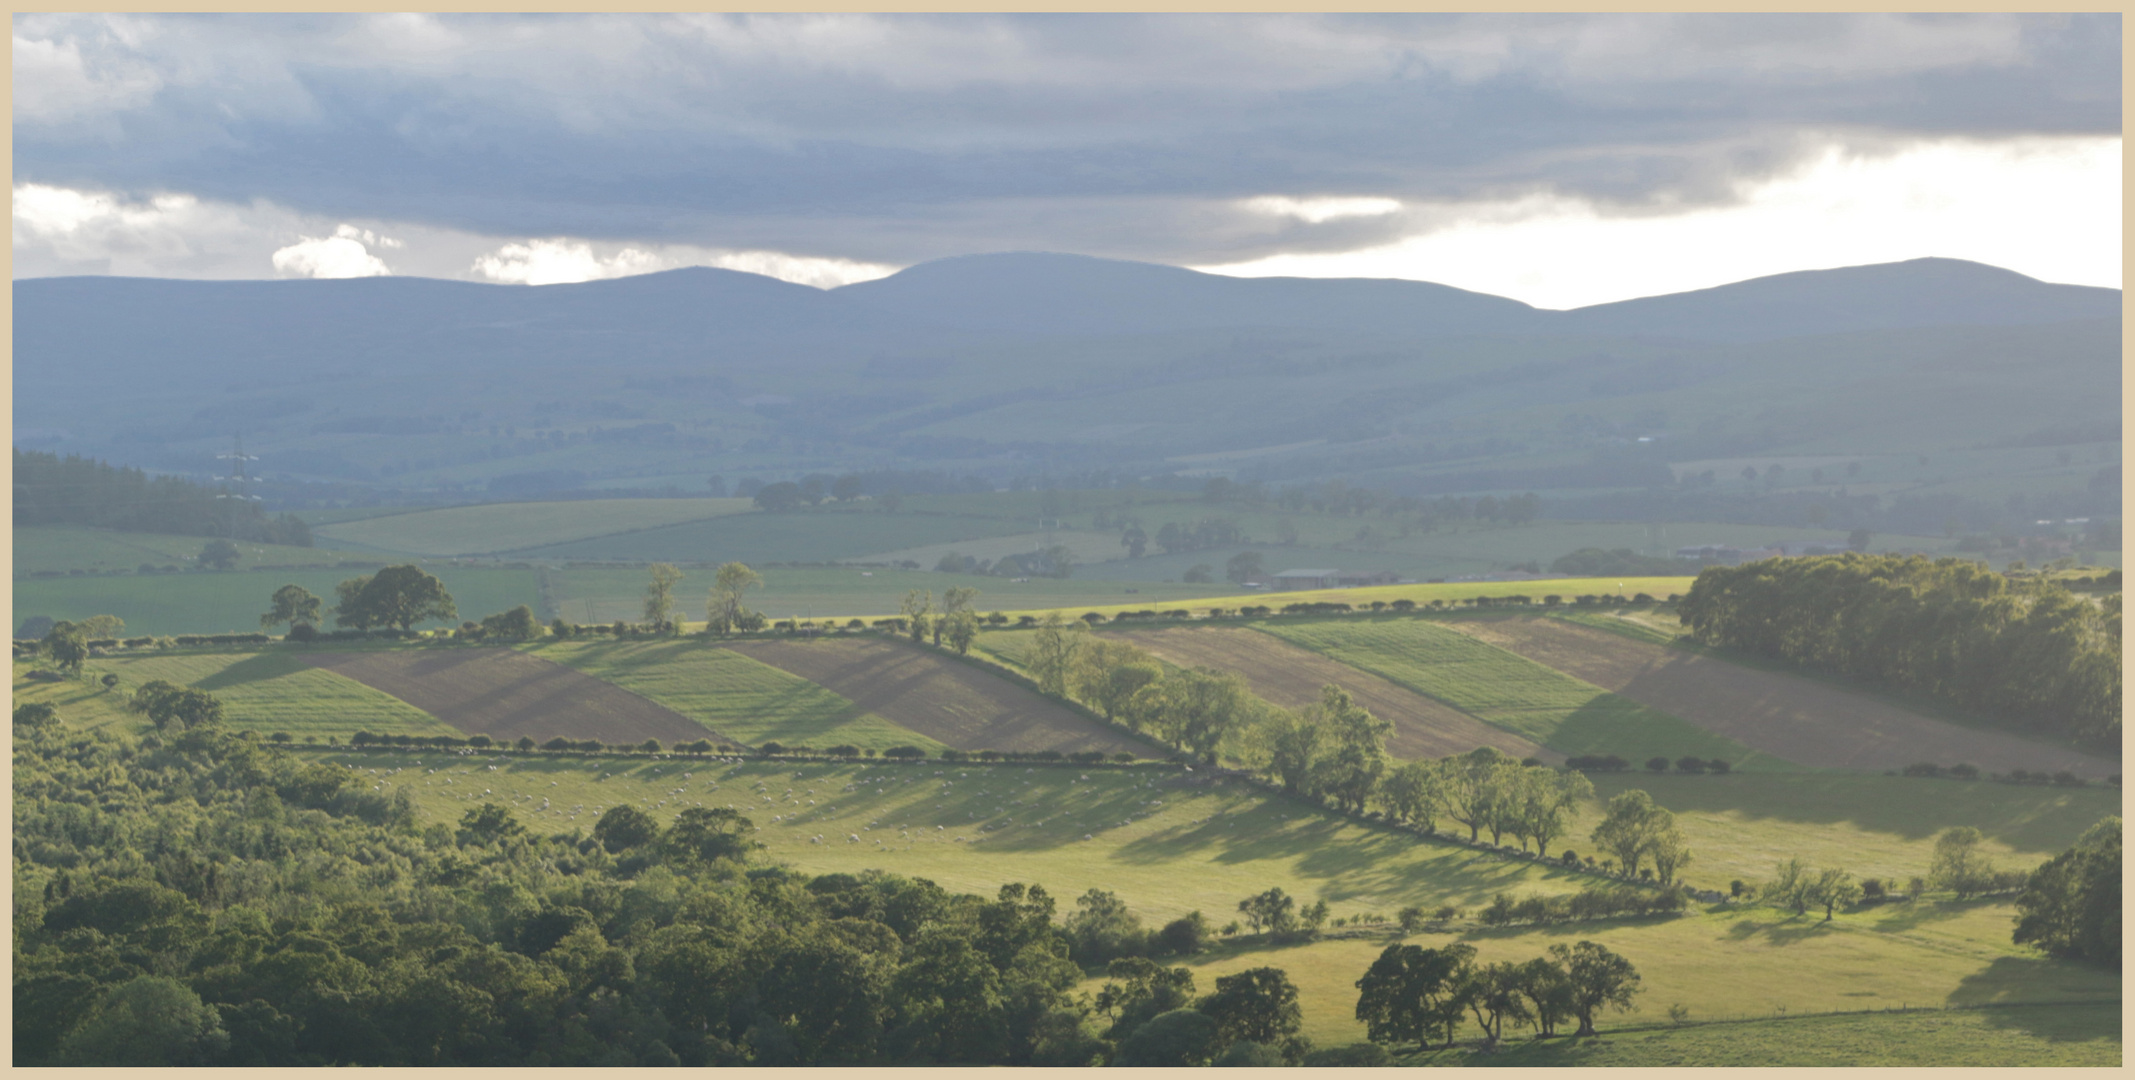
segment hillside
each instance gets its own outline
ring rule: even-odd
[[[446,502],[567,492],[720,494],[742,479],[895,470],[1007,481],[1070,474],[1190,484],[1209,474],[1282,483],[1343,477],[1411,493],[1541,491],[1547,507],[1581,496],[1679,483],[1671,467],[1756,455],[1756,466],[1818,455],[1852,471],[1816,477],[1791,469],[1744,486],[1728,468],[1696,496],[1737,498],[1704,520],[1739,520],[1788,495],[1942,493],[1992,517],[2031,518],[2004,505],[2009,487],[2117,510],[2117,497],[2085,485],[2118,457],[2118,291],[2048,284],[1980,264],[1932,260],[1792,274],[1560,313],[1419,281],[1234,279],[1157,265],[1030,253],[940,259],[873,282],[822,291],[737,272],[696,268],[586,284],[518,287],[413,279],[241,282],[56,277],[15,282],[17,444],[204,477],[237,432],[258,455],[270,506],[334,505],[382,488]]]

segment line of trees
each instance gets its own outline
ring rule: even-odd
[[[2012,580],[1969,560],[1852,554],[1771,560],[1703,571],[1679,607],[1680,617],[1700,643],[1737,648],[1844,675],[1864,678],[1996,716],[2013,727],[2033,733],[2071,737],[2118,752],[2121,736],[2121,598],[2116,592],[2096,604],[2046,580]]]
[[[216,490],[173,476],[148,477],[143,471],[82,457],[16,449],[13,455],[13,519],[15,525],[75,524],[129,531],[169,533],[178,535],[228,537],[249,541],[309,547],[313,541],[308,525],[287,513],[270,519],[250,500],[219,499]]]
[[[1541,1035],[1550,1036],[1565,1020],[1576,1020],[1575,1036],[1595,1036],[1597,1018],[1605,1009],[1628,1010],[1641,979],[1631,962],[1595,942],[1582,940],[1572,945],[1552,945],[1544,956],[1524,962],[1500,961],[1478,966],[1474,947],[1461,942],[1434,949],[1411,944],[1390,944],[1355,985],[1360,992],[1356,1013],[1374,1044],[1414,1043],[1419,1050],[1429,1050],[1434,1040],[1449,1047],[1458,1028],[1471,1014],[1491,1044],[1501,1040],[1506,1024],[1533,1025]]]

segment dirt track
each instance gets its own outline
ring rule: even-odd
[[[2094,780],[2121,770],[2118,762],[1920,715],[1876,699],[1801,676],[1752,668],[1555,619],[1517,616],[1500,619],[1453,620],[1444,625],[1746,744],[1805,765],[1882,771],[1918,762],[1969,763],[1990,771],[2067,769]]]
[[[857,713],[871,713],[952,747],[963,749],[1095,751],[1151,756],[1152,747],[1113,732],[1018,685],[969,665],[900,643],[878,640],[820,640],[812,642],[739,642],[726,647],[816,683],[854,702]]]
[[[1492,745],[1516,758],[1535,757],[1556,763],[1564,756],[1382,678],[1251,629],[1210,627],[1157,629],[1109,632],[1105,636],[1128,640],[1171,663],[1188,667],[1206,666],[1239,672],[1257,695],[1278,706],[1296,708],[1318,701],[1322,685],[1338,684],[1374,715],[1395,725],[1386,745],[1391,753],[1400,758],[1441,757]]]
[[[324,651],[303,654],[304,662],[347,676],[417,707],[462,732],[512,740],[525,736],[541,741],[558,736],[614,743],[636,743],[652,737],[667,743],[713,737],[716,733],[683,715],[609,683],[540,658],[502,648],[461,648],[438,650]]]

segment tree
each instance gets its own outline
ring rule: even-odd
[[[1494,831],[1502,827],[1501,817],[1520,765],[1495,747],[1483,746],[1466,754],[1447,759],[1443,788],[1447,815],[1470,828],[1470,842],[1476,841],[1480,827],[1492,827]]]
[[[593,827],[592,835],[609,853],[618,853],[650,843],[657,839],[660,830],[658,823],[651,814],[626,804],[611,808],[601,815]]]
[[[1325,729],[1315,721],[1299,714],[1283,711],[1272,717],[1267,734],[1269,756],[1268,769],[1279,781],[1286,791],[1294,793],[1309,790],[1323,744],[1327,742]]]
[[[1838,868],[1820,870],[1817,880],[1810,886],[1808,897],[1811,902],[1824,905],[1826,922],[1831,921],[1837,908],[1858,903],[1863,895],[1862,886],[1854,880],[1849,872]]]
[[[59,1059],[68,1064],[118,1066],[200,1066],[214,1063],[229,1042],[217,1011],[183,983],[167,977],[142,974],[114,988],[62,1042]]]
[[[1194,1009],[1179,1009],[1157,1015],[1125,1038],[1113,1060],[1114,1065],[1141,1067],[1171,1067],[1200,1066],[1208,1063],[1218,1049],[1218,1029],[1215,1020]]]
[[[2122,819],[2113,815],[2092,826],[2072,847],[2035,869],[2016,901],[2018,918],[2013,941],[2033,945],[2054,956],[2088,962],[2117,970],[2121,967]]]
[[[1689,853],[1683,846],[1672,814],[1654,804],[1645,791],[1634,789],[1619,794],[1609,801],[1605,818],[1591,833],[1592,842],[1614,856],[1626,875],[1635,875],[1642,860],[1663,846],[1673,845],[1669,855],[1671,866],[1679,866],[1688,861]]]
[[[1760,901],[1771,906],[1791,908],[1796,915],[1805,914],[1808,907],[1813,901],[1814,879],[1810,878],[1808,868],[1800,858],[1794,857],[1776,864],[1774,878],[1757,888],[1757,896]]]
[[[1092,888],[1074,902],[1078,910],[1064,921],[1063,928],[1070,945],[1070,955],[1077,963],[1087,965],[1106,962],[1144,950],[1148,936],[1123,900],[1113,893]]]
[[[1169,741],[1213,764],[1224,736],[1248,715],[1253,698],[1247,685],[1238,673],[1212,668],[1196,668],[1178,672],[1138,692],[1148,700],[1136,703],[1135,711]]]
[[[945,635],[959,632],[963,634],[963,645],[957,647],[960,653],[965,652],[977,629],[976,617],[970,611],[971,603],[981,592],[975,587],[953,586],[945,590],[939,615],[934,619],[931,629],[933,644],[939,647]]]
[[[1516,813],[1521,839],[1534,838],[1538,855],[1547,857],[1549,844],[1561,834],[1573,808],[1593,796],[1593,786],[1585,774],[1575,770],[1555,771],[1537,768],[1523,769]],[[1687,860],[1688,852],[1681,849],[1680,860]]]
[[[126,623],[119,616],[107,614],[91,615],[77,623],[85,638],[90,641],[108,640],[122,637]]]
[[[1378,795],[1389,816],[1396,821],[1420,825],[1427,830],[1435,828],[1435,816],[1443,805],[1441,770],[1432,761],[1414,761],[1402,764],[1388,772],[1378,787]]]
[[[216,570],[227,570],[233,568],[242,556],[239,549],[228,539],[214,539],[205,544],[197,558],[199,565],[206,568]]]
[[[386,567],[373,576],[344,581],[337,589],[341,599],[336,611],[336,625],[365,629],[382,626],[396,626],[405,633],[416,623],[434,620],[449,621],[459,617],[456,606],[440,580],[413,565]]]
[[[1523,993],[1521,967],[1506,960],[1472,970],[1467,988],[1463,995],[1488,1041],[1493,1044],[1501,1040],[1504,1022],[1525,1023],[1534,1017]]]
[[[672,618],[674,586],[685,576],[680,570],[671,564],[654,562],[649,568],[650,579],[645,593],[643,611],[645,622],[657,630],[671,623]]]
[[[1226,562],[1226,580],[1236,584],[1243,584],[1261,577],[1264,573],[1262,553],[1255,551],[1244,551],[1234,555]]]
[[[1149,541],[1148,536],[1138,524],[1131,524],[1122,532],[1121,545],[1127,548],[1129,559],[1143,558]]]
[[[1273,1048],[1292,1043],[1302,1023],[1297,989],[1283,970],[1272,967],[1256,967],[1216,979],[1214,992],[1198,1001],[1194,1008],[1216,1022],[1218,1047],[1246,1040]]]
[[[1180,580],[1184,583],[1202,584],[1213,582],[1213,569],[1207,564],[1196,564],[1187,569],[1182,575]]]
[[[740,562],[728,562],[718,568],[707,600],[707,630],[722,637],[745,625],[749,613],[742,602],[747,589],[763,586],[763,580],[756,572]]]
[[[967,654],[979,631],[980,621],[977,615],[970,611],[960,611],[938,620],[937,630],[960,655]]]
[[[1378,718],[1356,703],[1347,691],[1332,683],[1322,686],[1320,703],[1310,708],[1313,718],[1328,730],[1331,752],[1321,756],[1313,769],[1314,793],[1331,797],[1344,813],[1360,812],[1386,769],[1383,737],[1392,730],[1392,724]]]
[[[222,720],[222,703],[210,693],[190,688],[172,687],[166,683],[147,701],[146,714],[157,729],[185,731],[218,723]],[[144,686],[143,691],[158,684],[152,683]]]
[[[1946,829],[1936,841],[1928,879],[1937,887],[1951,889],[1962,900],[1988,888],[1993,881],[1994,868],[1990,860],[1977,849],[1983,838],[1978,829],[1967,825]]]
[[[1049,576],[1064,580],[1070,577],[1076,565],[1072,551],[1064,545],[1052,545],[1043,551],[1044,561],[1049,568]]]
[[[1639,990],[1640,977],[1628,960],[1596,943],[1583,940],[1568,948],[1562,944],[1550,946],[1549,953],[1564,969],[1569,987],[1570,1012],[1579,1021],[1575,1036],[1595,1036],[1595,1017],[1606,1006],[1623,1012],[1630,1008],[1632,998]]]
[[[479,624],[485,636],[503,640],[526,641],[540,636],[543,628],[529,606],[522,604],[507,611],[485,616]]]
[[[63,671],[70,675],[78,676],[90,654],[86,636],[76,624],[63,620],[54,624],[43,640],[40,647]]]
[[[1355,1016],[1367,1025],[1367,1037],[1376,1044],[1414,1041],[1420,1050],[1428,1050],[1435,1035],[1449,1045],[1466,1008],[1475,951],[1472,946],[1458,943],[1435,949],[1399,944],[1388,945],[1356,985],[1360,992]]]
[[[748,852],[763,847],[761,843],[747,839],[745,834],[754,831],[753,822],[736,811],[725,808],[690,807],[678,814],[663,838],[663,849],[688,859],[709,862],[720,859],[743,859]]]
[[[1067,679],[1082,639],[1083,624],[1067,622],[1058,611],[1048,613],[1045,620],[1033,634],[1026,656],[1025,663],[1042,692],[1058,696],[1066,696]]]
[[[1124,957],[1110,961],[1107,970],[1107,980],[1091,1003],[1098,1013],[1113,1021],[1105,1037],[1118,1042],[1159,1014],[1189,1007],[1195,995],[1194,977],[1191,969],[1184,967],[1167,968],[1142,957]]]
[[[271,630],[277,626],[287,624],[293,628],[298,625],[315,626],[321,621],[322,600],[296,584],[287,584],[276,590],[271,599],[271,610],[260,617],[260,626],[263,631]]]
[[[1241,901],[1238,907],[1255,933],[1287,934],[1296,928],[1295,901],[1277,886],[1265,892]]]
[[[1069,681],[1076,696],[1096,709],[1108,720],[1120,718],[1137,692],[1163,679],[1163,668],[1152,656],[1130,643],[1106,640],[1090,640],[1077,652]],[[1136,715],[1137,727],[1143,718]]]
[[[916,589],[908,591],[901,603],[901,613],[911,640],[916,643],[924,640],[927,636],[932,622],[933,598],[930,590]]]
[[[477,843],[486,844],[496,843],[525,834],[525,827],[517,821],[509,808],[490,802],[485,802],[480,806],[465,812],[459,823],[463,834]]]
[[[1530,1004],[1530,1013],[1542,1036],[1552,1036],[1561,1021],[1574,1015],[1572,989],[1568,974],[1562,964],[1552,957],[1538,957],[1520,965],[1517,977],[1517,987]]]

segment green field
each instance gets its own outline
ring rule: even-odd
[[[1150,603],[1190,602],[1229,590],[1226,586],[1186,585],[1143,585],[1130,597],[1117,581],[1035,578],[1022,583],[1006,578],[902,570],[832,567],[760,568],[765,585],[748,593],[746,604],[775,618],[878,618],[897,614],[907,591],[928,589],[938,600],[949,587],[978,588],[977,608],[981,611],[1068,607],[1079,613],[1085,604],[1102,604],[1125,598]],[[549,571],[556,584],[559,615],[575,623],[601,623],[640,620],[648,573],[642,569],[574,569]],[[712,569],[687,569],[676,591],[678,613],[686,619],[702,621]]]
[[[990,894],[1007,880],[1042,883],[1070,913],[1073,898],[1094,887],[1118,892],[1147,924],[1201,910],[1221,926],[1241,899],[1277,885],[1309,902],[1322,897],[1337,908],[1397,909],[1409,903],[1475,906],[1502,890],[1561,892],[1580,888],[1587,878],[1331,817],[1302,803],[1246,785],[1176,788],[1164,783],[1180,774],[1158,768],[1080,769],[1062,766],[951,766],[932,761],[911,766],[494,756],[470,760],[435,754],[341,753],[330,758],[381,770],[406,767],[424,821],[453,821],[480,801],[481,786],[512,800],[527,827],[541,831],[591,830],[594,808],[631,802],[666,820],[688,805],[735,806],[757,823],[769,858],[812,874],[880,868],[929,878],[952,890]],[[546,796],[550,811],[531,811]]]
[[[457,731],[404,702],[345,677],[306,665],[298,657],[277,651],[209,652],[185,651],[94,658],[85,665],[83,685],[96,686],[86,693],[60,684],[25,683],[25,665],[17,663],[17,700],[52,700],[73,723],[89,726],[145,723],[138,715],[123,711],[123,701],[144,683],[160,680],[208,691],[222,701],[228,726],[270,734],[282,731],[300,739],[307,735],[344,737],[360,729],[382,734],[459,735]],[[106,674],[117,674],[120,681],[112,691],[103,691],[98,681]]]
[[[285,584],[299,584],[332,606],[339,581],[373,572],[365,569],[346,569],[199,573],[34,579],[15,582],[14,624],[36,614],[59,619],[78,619],[97,614],[114,614],[125,620],[128,635],[166,635],[256,632],[274,590]],[[425,568],[443,581],[455,600],[462,619],[476,619],[520,605],[538,602],[535,571],[431,565]],[[436,621],[424,627],[456,625]]]
[[[210,537],[131,532],[81,526],[49,525],[16,527],[13,531],[14,577],[19,580],[40,572],[63,573],[74,570],[97,572],[134,571],[143,564],[189,570]],[[310,548],[245,542],[238,544],[240,570],[259,566],[328,565],[350,559],[375,561],[375,557],[318,547]]]
[[[708,562],[835,562],[908,547],[1029,531],[1030,524],[999,519],[905,513],[888,514],[858,509],[787,513],[745,513],[629,533],[561,543],[511,545],[513,555],[530,558],[629,561]]]
[[[938,752],[940,743],[871,714],[860,713],[850,701],[816,684],[733,651],[686,640],[631,642],[550,641],[525,646],[525,651],[613,683],[681,713],[726,736],[754,746],[770,739],[790,745],[830,746],[843,743],[874,751],[907,744]]]
[[[1768,770],[1799,767],[1598,688],[1547,667],[1416,617],[1348,617],[1327,620],[1259,622],[1253,627],[1437,699],[1492,724],[1568,754],[1616,754],[1636,762],[1655,755],[1724,758],[1735,767]]]
[[[1405,599],[1424,605],[1434,600],[1450,604],[1477,597],[1528,596],[1538,603],[1547,595],[1559,595],[1567,605],[1580,595],[1633,597],[1642,592],[1660,599],[1688,591],[1693,577],[1561,578],[1512,581],[1424,583],[1312,590],[1236,592],[1236,586],[1218,585],[1208,587],[1218,595],[1205,596],[1186,607],[1202,612],[1213,606],[1234,609],[1261,604],[1278,610],[1290,603],[1346,603],[1359,607]],[[1155,599],[1139,598],[1135,600],[1079,607],[1062,606],[1067,614],[1078,615],[1091,610],[1108,616],[1155,606]],[[1044,608],[1003,609],[1012,614],[1043,614]]]
[[[620,499],[478,504],[378,516],[319,526],[316,534],[327,542],[380,551],[436,556],[484,553],[585,540],[590,538],[670,526],[753,510],[751,500],[732,498],[695,499]]]
[[[2122,1061],[2122,1008],[2117,1001],[2099,1003],[2035,1005],[1889,1013],[1811,1015],[1609,1032],[1599,1039],[1524,1040],[1505,1044],[1493,1053],[1439,1052],[1414,1057],[1408,1064],[1531,1067],[1594,1066],[1637,1067],[1891,1066],[1914,1067],[1960,1067],[1994,1063],[2032,1067],[2118,1067]]]

